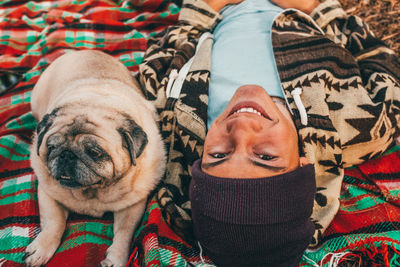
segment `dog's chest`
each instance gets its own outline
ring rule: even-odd
[[[72,198],[70,197],[67,201],[59,199],[66,207],[78,213],[85,214],[97,217],[100,217],[105,213],[103,212],[120,210],[132,205],[140,200],[142,197],[134,192],[125,188],[108,188],[105,190],[94,188],[88,188],[80,190],[71,190]]]
[[[93,188],[90,188],[82,190],[82,198],[87,199],[92,199],[96,198],[98,194],[98,190]]]

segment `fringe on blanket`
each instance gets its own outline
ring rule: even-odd
[[[371,247],[367,249],[362,249],[358,251],[351,252],[343,257],[339,262],[337,266],[344,267],[370,267],[393,266],[400,266],[400,252],[396,248],[392,246],[388,246],[387,244],[383,244],[379,247]]]
[[[324,256],[320,263],[317,263],[307,257],[308,256],[302,256],[308,261],[310,266],[317,267],[381,267],[385,266],[387,267],[400,265],[400,252],[395,248],[386,244],[384,244],[377,247],[375,246],[367,248],[362,248],[357,251],[349,251],[345,252],[329,253]]]

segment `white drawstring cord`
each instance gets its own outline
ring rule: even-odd
[[[191,66],[193,62],[193,58],[195,57],[192,57],[179,71],[179,72],[176,78],[174,79],[170,93],[167,97],[178,99],[184,82]]]
[[[205,262],[202,256],[203,253],[202,248],[202,247],[199,242],[197,242],[200,250],[200,255],[199,255],[201,260],[204,265],[205,263]]]
[[[174,69],[170,72],[169,77],[169,79],[167,85],[166,91],[166,95],[168,98],[171,94],[171,89],[174,82],[177,78],[178,77],[178,73],[176,69]]]
[[[202,264],[199,266],[206,267],[216,267],[213,265],[209,265],[211,264],[206,263],[202,255],[203,254],[203,250],[201,244],[200,246],[199,240],[197,243],[199,247],[200,251],[200,254],[199,254]]]
[[[294,99],[296,105],[298,109],[299,110],[301,123],[304,125],[306,125],[308,124],[308,120],[306,110],[301,100],[300,95],[302,93],[302,89],[298,87],[291,91],[291,93]]]
[[[196,51],[194,56],[179,70],[179,72],[175,69],[172,70],[169,76],[169,80],[167,85],[166,94],[167,98],[173,98],[178,99],[181,91],[182,86],[186,78],[190,68],[199,49],[204,41],[209,38],[213,37],[212,33],[206,32],[202,34],[196,47]]]

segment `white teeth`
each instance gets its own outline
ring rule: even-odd
[[[62,179],[72,179],[68,176],[61,176]]]
[[[236,111],[235,113],[242,113],[244,112],[258,114],[256,115],[262,116],[260,112],[250,107],[246,108],[242,108]]]

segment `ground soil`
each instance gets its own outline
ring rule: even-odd
[[[360,17],[371,26],[370,27],[376,35],[383,40],[400,56],[400,0],[339,0],[348,14],[356,15]]]

